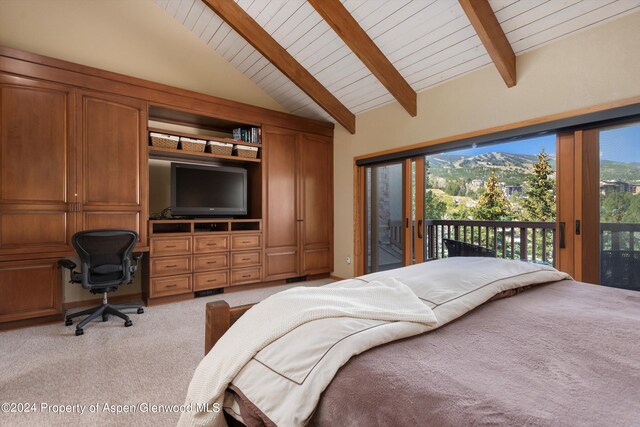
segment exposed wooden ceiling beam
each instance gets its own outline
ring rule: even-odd
[[[208,7],[221,18],[302,90],[351,133],[355,134],[355,115],[351,112],[299,63],[249,15],[233,0],[202,0]]]
[[[508,87],[512,87],[516,85],[516,59],[515,54],[500,25],[488,1],[489,0],[458,0],[462,7],[501,75]]]
[[[341,38],[345,43],[358,57],[413,118],[417,115],[417,97],[416,93],[368,35],[361,27],[339,0],[307,0]]]

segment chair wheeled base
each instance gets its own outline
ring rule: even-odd
[[[72,319],[80,316],[89,315],[77,325],[75,333],[76,336],[83,335],[83,327],[93,320],[101,316],[103,322],[108,321],[110,315],[117,316],[125,321],[124,326],[127,327],[132,326],[132,322],[128,316],[120,311],[118,310],[137,309],[137,314],[143,314],[144,310],[141,305],[133,304],[109,304],[107,298],[107,293],[105,292],[103,297],[103,301],[102,305],[77,312],[65,316],[65,325],[69,326],[73,324]]]

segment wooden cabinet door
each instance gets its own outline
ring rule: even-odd
[[[67,252],[73,250],[70,241],[75,229],[75,212],[76,190],[73,126],[73,89],[66,86],[0,74],[0,255],[15,255],[44,252]]]
[[[140,245],[146,246],[147,242],[146,230],[147,212],[147,162],[146,137],[147,115],[145,102],[131,98],[82,91],[78,96],[79,115],[78,132],[80,140],[81,161],[79,165],[82,225],[82,230],[105,228],[132,229],[140,235]]]
[[[332,139],[310,134],[302,134],[300,150],[300,165],[299,184],[301,189],[300,194],[299,205],[302,230],[301,243],[301,274],[314,274],[331,272],[333,257],[332,251],[333,217],[333,165]]]
[[[62,312],[61,272],[57,264],[59,258],[37,260],[4,262],[0,263],[0,317],[0,323],[59,314]]]
[[[264,280],[273,280],[299,276],[299,232],[297,203],[298,181],[298,142],[300,133],[282,129],[266,127],[263,130],[264,151],[263,162],[263,171],[265,178],[264,193],[263,197],[265,210],[263,216],[265,228]]]

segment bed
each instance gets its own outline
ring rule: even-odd
[[[486,425],[640,425],[640,293],[580,283],[566,278],[545,284],[526,285],[495,291],[493,296],[483,296],[487,301],[442,326],[424,333],[376,346],[351,357],[339,369],[323,390],[310,416],[292,423],[314,425],[386,426],[435,425],[441,426]],[[225,401],[226,419],[232,425],[274,425],[245,392],[251,384],[234,380],[227,390]],[[230,308],[224,302],[207,304],[206,352],[249,307]],[[359,277],[354,279],[368,285],[385,277],[394,277],[415,289],[423,282],[428,266],[422,265]],[[470,263],[503,262],[494,260],[466,259],[455,263]]]

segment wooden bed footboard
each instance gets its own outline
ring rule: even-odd
[[[215,344],[230,327],[234,323],[250,308],[255,304],[250,304],[231,308],[225,300],[206,303],[206,310],[205,337],[205,356]]]

